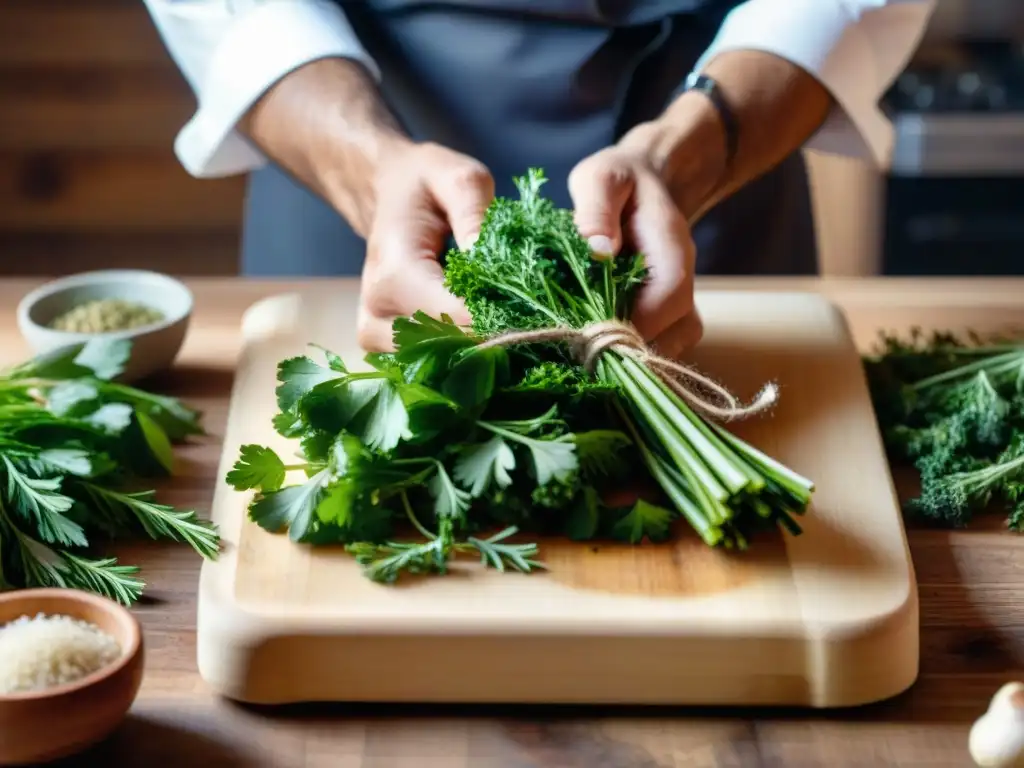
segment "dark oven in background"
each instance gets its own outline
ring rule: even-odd
[[[1024,274],[1024,0],[941,0],[935,18],[918,55],[889,93],[884,105],[897,130],[892,165],[885,184],[886,208],[883,241],[884,270],[888,274],[958,274],[963,275]]]

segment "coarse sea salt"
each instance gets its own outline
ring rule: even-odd
[[[94,624],[65,615],[47,615],[40,613],[33,617],[25,615],[0,627],[0,695],[36,691],[73,682],[85,677],[114,662],[122,653],[117,641]]]

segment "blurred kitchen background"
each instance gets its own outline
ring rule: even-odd
[[[236,273],[243,179],[194,181],[180,168],[171,150],[174,134],[192,113],[193,97],[170,61],[140,0],[0,0],[0,275],[51,274],[102,267],[144,267],[182,275],[227,275]],[[821,156],[809,157],[822,269],[825,274],[1024,274],[1024,0],[942,0],[919,54],[893,88],[885,103],[898,131],[892,169],[885,175],[857,162]]]

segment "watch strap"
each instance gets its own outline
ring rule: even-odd
[[[684,88],[684,92],[695,91],[703,94],[711,101],[717,112],[723,126],[726,148],[726,168],[731,166],[737,152],[739,137],[739,126],[734,113],[716,81],[709,76],[695,72],[687,77]]]

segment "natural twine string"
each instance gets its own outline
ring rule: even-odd
[[[608,320],[591,324],[581,328],[557,327],[526,331],[512,331],[494,336],[478,345],[481,349],[530,343],[567,342],[575,358],[592,374],[602,354],[609,350],[630,358],[647,367],[677,395],[693,408],[710,417],[725,420],[741,419],[763,412],[772,406],[778,398],[778,388],[772,383],[767,384],[750,403],[744,404],[723,386],[692,368],[655,353],[648,347],[643,338],[633,326],[617,320]]]

